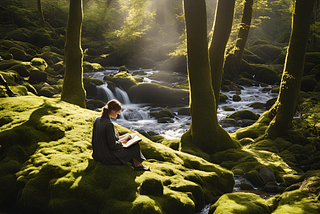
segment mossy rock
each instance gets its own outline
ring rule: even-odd
[[[155,195],[153,196],[161,195],[159,196],[163,195],[163,191],[164,187],[163,186],[162,181],[155,177],[149,177],[142,181],[142,182],[139,188],[139,191],[141,195]]]
[[[315,88],[317,84],[317,81],[314,75],[310,75],[302,77],[300,90],[306,92],[313,91]]]
[[[26,87],[22,85],[18,85],[16,86],[10,86],[11,91],[12,90],[15,95],[20,96],[24,96],[28,95],[28,91]]]
[[[33,84],[34,84],[47,81],[48,75],[47,73],[43,71],[38,69],[38,68],[35,67],[29,70],[30,74],[29,82]]]
[[[239,125],[239,124],[235,119],[231,118],[226,118],[224,119],[220,121],[219,120],[219,124],[223,127],[238,127]]]
[[[222,103],[226,102],[228,99],[228,98],[225,94],[221,93],[219,95],[219,102]]]
[[[237,84],[244,86],[252,86],[253,85],[253,81],[250,79],[242,77],[243,78],[239,78],[234,82]]]
[[[239,111],[238,111],[232,114],[227,116],[227,118],[231,118],[236,119],[236,118],[245,119],[257,120],[259,117],[258,115],[249,110],[241,110]]]
[[[56,94],[58,93],[56,89],[52,86],[48,84],[45,84],[44,87],[40,88],[42,89],[38,91],[38,95],[40,96],[51,97]]]
[[[256,66],[255,69],[256,72],[255,79],[258,81],[272,85],[273,84],[280,82],[280,78],[277,73],[273,70],[264,66]]]
[[[129,96],[131,101],[135,103],[144,103],[163,104],[167,104],[171,106],[184,105],[190,104],[189,103],[189,93],[187,90],[171,88],[152,83],[141,83],[141,84],[131,87],[128,93]]]
[[[13,66],[9,69],[12,70],[16,71],[21,77],[29,77],[30,75],[30,73],[27,69],[25,65],[21,64],[18,64]]]
[[[319,200],[316,200],[315,196],[311,194],[304,190],[297,190],[286,192],[284,192],[281,196],[277,198],[278,204],[277,208],[271,213],[275,214],[290,213],[296,214],[301,213],[319,213],[320,211],[320,205],[318,201]]]
[[[45,70],[48,66],[48,65],[44,59],[40,58],[33,58],[31,61],[31,65],[38,68],[39,70],[44,71],[45,71]]]
[[[83,72],[92,72],[103,71],[106,69],[103,67],[98,63],[92,63],[85,61],[83,63],[83,70],[84,68]]]
[[[249,180],[254,186],[259,187],[263,186],[264,184],[264,183],[259,175],[259,172],[256,170],[252,170],[248,172],[247,172],[245,176],[246,176],[247,180]]]
[[[305,62],[310,62],[316,64],[320,64],[320,52],[306,52],[306,55]]]
[[[10,52],[13,56],[13,58],[17,60],[30,61],[32,58],[32,56],[28,54],[23,50],[15,47],[11,47],[13,48],[10,48],[8,52]]]
[[[241,101],[241,97],[238,95],[233,95],[232,100],[236,102]]]
[[[271,212],[265,200],[256,195],[252,193],[245,193],[237,192],[235,193],[231,193],[221,196],[217,202],[210,206],[209,214],[222,214],[227,213],[248,214],[270,214]]]
[[[2,60],[0,63],[0,70],[4,71],[5,70],[10,68],[16,65],[20,65],[21,63],[21,61],[11,59],[9,60]]]
[[[88,98],[96,98],[97,96],[97,86],[105,84],[104,83],[104,82],[98,79],[86,77],[84,77],[83,80],[84,87],[86,91],[86,94]]]
[[[132,86],[136,86],[138,83],[133,76],[124,71],[118,73],[112,77],[109,76],[108,78],[107,76],[103,79],[106,80],[111,81],[116,84],[116,85],[121,87],[123,90],[128,91]]]
[[[142,70],[133,72],[132,73],[133,76],[139,75],[140,76],[144,76],[148,74],[144,71]]]
[[[211,202],[214,198],[227,192],[232,192],[234,184],[233,173],[219,166],[196,156],[172,149],[159,143],[155,143],[140,135],[142,139],[140,145],[142,152],[147,159],[142,163],[152,169],[148,172],[133,171],[129,163],[124,165],[103,165],[92,160],[92,154],[91,141],[93,120],[102,113],[85,109],[62,101],[58,98],[50,98],[34,96],[21,97],[5,98],[0,104],[0,118],[9,114],[11,119],[7,120],[5,125],[0,126],[0,140],[1,144],[0,157],[0,186],[1,191],[0,204],[16,203],[24,209],[34,213],[64,213],[67,209],[69,213],[177,213],[188,213],[192,214],[201,209],[203,205]],[[155,179],[162,182],[163,192],[156,195],[140,195],[137,189],[145,180]],[[114,123],[115,128],[120,134],[131,133],[131,131]]]
[[[161,110],[159,113],[158,118],[169,117],[170,118],[174,118],[174,114],[168,110]]]
[[[266,60],[267,61],[272,61],[276,60],[283,51],[283,49],[279,47],[268,44],[258,44],[260,45],[255,45],[250,47],[250,51],[251,51],[260,57]]]
[[[243,190],[252,190],[255,188],[253,186],[247,183],[243,182],[240,184],[240,189]]]
[[[50,67],[57,63],[61,61],[63,61],[63,56],[51,51],[48,51],[38,55],[38,57],[43,58],[47,63]]]

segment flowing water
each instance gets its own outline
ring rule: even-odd
[[[130,99],[125,91],[118,87],[115,88],[115,95],[108,87],[108,85],[104,80],[105,84],[97,86],[99,99],[105,102],[111,99],[118,99],[122,104],[122,110],[120,116],[115,122],[122,126],[134,131],[143,132],[151,131],[159,134],[169,139],[180,138],[182,134],[186,132],[190,125],[191,120],[190,116],[182,116],[177,114],[178,108],[169,107],[165,108],[154,107],[150,104],[141,104],[131,103]],[[265,103],[271,99],[277,97],[277,93],[270,93],[271,86],[266,87],[256,86],[250,87],[243,87],[240,94],[241,100],[236,102],[231,99],[234,95],[240,93],[235,91],[223,92],[229,99],[224,103],[220,103],[218,107],[217,116],[220,121],[236,111],[243,110],[250,110],[259,115],[263,113],[263,110],[250,107],[251,104],[255,102]],[[173,123],[158,123],[157,119],[150,116],[150,112],[162,110],[163,109],[167,109],[175,114],[175,118],[173,119]],[[85,73],[84,76],[99,79],[103,81],[103,76],[115,74],[118,72],[118,68],[108,68],[106,71],[90,73]],[[143,75],[144,79],[144,82],[156,82],[161,84],[161,82],[153,80],[149,78],[152,74],[159,72],[159,71],[148,70],[144,70],[147,75]],[[241,182],[251,183],[241,177],[235,177],[235,184],[234,191],[239,191]],[[210,204],[208,204],[197,214],[205,214],[209,212]],[[224,129],[231,133],[236,131],[239,127],[224,127]],[[225,107],[230,107],[234,109],[234,111],[224,111]]]
[[[130,99],[125,91],[118,87],[115,88],[115,94],[109,89],[106,81],[102,86],[97,86],[99,99],[105,102],[111,99],[118,99],[122,104],[123,109],[120,115],[120,117],[115,121],[120,125],[135,131],[142,131],[147,132],[151,131],[159,134],[169,139],[180,138],[183,133],[189,128],[191,120],[190,116],[182,116],[177,114],[178,108],[166,107],[168,108],[154,108],[149,104],[141,104],[131,103]],[[236,102],[232,100],[233,95],[237,94],[237,91],[222,92],[229,98],[227,102],[219,104],[217,114],[219,121],[223,120],[229,115],[239,110],[250,110],[259,115],[263,113],[263,110],[251,108],[250,104],[257,102],[265,103],[270,99],[274,98],[278,95],[265,89],[271,88],[271,86],[267,87],[253,86],[251,87],[243,87],[240,95],[241,101]],[[160,109],[166,109],[174,113],[175,117],[172,123],[158,123],[156,119],[150,116],[150,112],[162,110]],[[105,71],[90,73],[85,73],[84,76],[99,79],[103,81],[103,77],[106,75],[111,75],[117,73],[117,68],[110,68]],[[159,71],[148,70],[144,70],[147,75],[143,75],[144,78],[144,82],[156,82],[161,83],[161,82],[150,79],[149,76]],[[231,133],[241,127],[224,127],[227,131]],[[233,111],[225,111],[224,107],[230,107],[236,109]]]

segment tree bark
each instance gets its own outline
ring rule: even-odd
[[[41,0],[37,0],[38,11],[40,22],[42,27],[45,27],[45,22],[43,13]]]
[[[300,90],[301,81],[303,74],[303,70],[310,27],[310,23],[314,4],[314,0],[296,0],[295,5],[295,10],[293,14],[292,30],[284,68],[280,88],[278,99],[271,109],[269,110],[274,116],[266,131],[266,138],[274,139],[281,136],[287,135],[287,130],[291,127],[296,105]]]
[[[86,93],[84,89],[83,82],[83,52],[81,46],[81,32],[83,16],[82,0],[70,0],[69,15],[67,27],[67,31],[65,47],[65,57],[66,67],[65,72],[62,92],[61,96],[61,100],[74,104],[84,108],[86,107],[85,101]]]
[[[189,130],[182,136],[181,141],[182,145],[186,141],[191,142],[208,153],[212,153],[230,148],[238,148],[239,146],[236,142],[232,140],[227,132],[219,125],[217,116],[216,103],[212,86],[210,67],[208,52],[207,31],[207,26],[206,7],[205,0],[184,0],[184,5],[187,39],[187,57],[188,73],[190,88],[190,101],[191,123]]]
[[[253,11],[253,6],[254,0],[246,0],[245,2],[243,14],[241,24],[237,38],[236,45],[236,49],[234,54],[235,56],[235,65],[238,71],[240,68],[240,67],[243,56],[245,45],[248,37],[251,24],[252,15]]]
[[[229,38],[232,27],[234,12],[235,0],[218,0],[216,10],[216,14],[214,23],[213,28],[213,35],[211,43],[209,47],[210,62],[211,68],[211,72],[212,84],[215,96],[216,102],[216,108],[219,103],[219,98],[222,78],[224,61],[225,59],[225,48]]]

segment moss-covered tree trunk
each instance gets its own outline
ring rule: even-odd
[[[215,96],[216,102],[216,108],[219,103],[219,97],[222,78],[223,72],[223,68],[225,57],[225,48],[229,38],[232,27],[234,12],[235,0],[218,0],[216,8],[216,12],[215,19],[213,27],[213,36],[209,48],[210,62],[211,70],[212,84]]]
[[[188,73],[190,88],[190,101],[191,123],[189,130],[181,137],[181,143],[188,142],[192,142],[200,148],[208,153],[212,153],[229,148],[238,148],[238,144],[232,140],[227,132],[221,128],[218,122],[214,93],[212,85],[208,52],[206,7],[205,0],[184,0],[184,6],[186,26],[187,36],[187,51]]]
[[[274,117],[266,131],[266,138],[274,139],[279,136],[283,136],[287,134],[287,130],[291,127],[296,105],[300,90],[301,81],[303,74],[303,70],[305,58],[306,50],[310,27],[310,23],[314,4],[314,0],[296,0],[295,6],[295,10],[293,14],[292,30],[284,68],[278,98],[276,102],[270,110],[270,111]]]
[[[41,0],[37,0],[38,11],[39,17],[40,22],[42,27],[45,27],[45,22],[43,13]]]
[[[240,68],[240,67],[243,56],[245,45],[248,37],[251,24],[252,14],[253,10],[252,6],[253,7],[254,0],[246,0],[245,2],[242,19],[240,28],[238,34],[236,44],[236,49],[234,54],[235,56],[235,65],[238,71]]]
[[[83,16],[82,0],[70,0],[69,15],[67,27],[67,32],[65,48],[65,59],[66,67],[65,72],[62,92],[61,96],[61,100],[74,104],[78,105],[85,108],[85,99],[86,95],[83,84],[83,52],[81,46],[81,32]]]

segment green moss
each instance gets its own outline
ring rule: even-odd
[[[174,118],[174,117],[173,113],[167,110],[161,110],[159,113],[158,118],[169,117],[170,118]]]
[[[279,205],[275,211],[272,213],[277,214],[288,213],[292,214],[305,213],[319,213],[320,209],[320,205],[318,201],[315,200],[315,198],[309,195],[308,192],[301,190],[293,190],[295,191],[286,192],[282,194],[279,201]]]
[[[231,213],[244,214],[257,214],[255,213],[264,214],[270,214],[271,212],[268,206],[264,200],[258,196],[252,193],[229,193],[231,194],[226,194],[219,198],[219,199],[215,204],[211,205],[209,212],[210,214],[214,213],[215,214]]]
[[[143,172],[133,171],[130,164],[122,165],[103,165],[92,160],[91,135],[93,121],[101,113],[84,109],[61,101],[57,99],[33,96],[5,98],[0,104],[0,118],[10,114],[10,120],[3,119],[7,122],[0,127],[0,140],[1,144],[0,157],[0,187],[5,187],[1,181],[7,182],[7,178],[18,178],[12,184],[11,188],[0,189],[6,193],[0,196],[0,204],[10,201],[14,204],[17,199],[17,193],[20,192],[18,202],[22,201],[21,207],[32,211],[56,213],[159,213],[192,213],[201,209],[204,203],[209,203],[217,196],[227,192],[231,192],[234,184],[233,174],[229,171],[196,156],[177,151],[158,143],[154,143],[141,135],[142,140],[140,144],[142,152],[147,159],[143,164],[152,168],[150,172]],[[115,123],[115,127],[121,135],[131,131]],[[145,196],[140,194],[138,187],[142,190],[151,181]],[[160,190],[155,192],[154,186]],[[171,142],[179,142],[175,140]]]
[[[105,76],[105,78],[103,79],[110,81],[114,82],[114,83],[122,88],[126,91],[127,91],[133,86],[137,85],[138,83],[135,79],[134,77],[127,73],[128,72],[123,71],[118,73],[112,77],[110,76]]]

